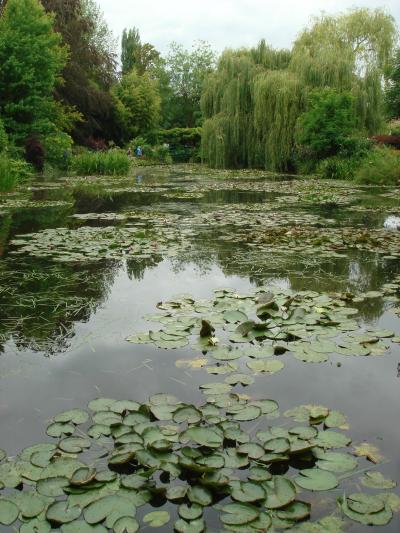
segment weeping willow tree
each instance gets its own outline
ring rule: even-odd
[[[359,129],[372,133],[379,128],[383,115],[383,102],[382,85],[383,73],[392,53],[396,32],[393,18],[381,10],[356,9],[337,17],[323,16],[314,20],[312,26],[301,33],[295,43],[292,50],[274,50],[263,41],[256,48],[225,51],[222,55],[216,72],[212,74],[205,84],[201,104],[205,120],[203,128],[202,145],[203,160],[211,166],[226,168],[258,167],[280,171],[291,170],[295,143],[295,132],[299,117],[306,109],[309,92],[314,89],[330,88],[342,92],[351,92],[355,100],[354,108]]]

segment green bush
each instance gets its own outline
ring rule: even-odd
[[[300,116],[297,126],[297,141],[300,146],[311,152],[316,160],[323,158],[330,157],[338,153],[351,135],[354,130],[356,125],[354,109],[354,97],[348,92],[339,92],[333,89],[325,89],[313,90],[309,95],[308,110]]]
[[[400,151],[395,150],[385,147],[380,147],[372,150],[369,154],[362,162],[355,174],[355,181],[362,184],[379,185],[395,185],[400,182]]]
[[[0,154],[6,150],[8,146],[8,138],[2,121],[0,117]]]
[[[131,162],[128,156],[124,151],[115,149],[104,152],[93,152],[87,151],[75,156],[72,161],[72,169],[79,175],[124,175],[128,174],[130,168]]]
[[[333,156],[322,161],[318,164],[317,168],[317,172],[322,178],[329,179],[336,179],[340,180],[351,179],[354,177],[354,173],[356,168],[359,163],[358,160],[349,158],[342,158],[338,156]]]
[[[8,157],[4,154],[0,154],[0,191],[5,192],[13,190],[18,183],[29,179],[33,177],[34,173],[32,168],[29,164],[22,160],[15,160]]]
[[[73,143],[72,139],[68,134],[61,132],[54,134],[46,137],[43,142],[45,153],[45,160],[52,166],[64,170],[68,169],[71,162],[72,154],[72,147]]]

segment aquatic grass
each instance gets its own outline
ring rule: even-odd
[[[14,190],[18,183],[29,179],[33,176],[33,172],[29,164],[24,161],[11,159],[6,154],[0,154],[0,192],[8,192]]]
[[[87,151],[75,156],[72,161],[72,170],[79,175],[127,175],[131,166],[131,161],[124,151],[115,149],[104,152],[93,152]]]

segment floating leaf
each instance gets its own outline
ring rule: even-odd
[[[339,473],[348,472],[354,470],[357,466],[357,460],[349,454],[343,453],[333,452],[329,452],[317,451],[317,449],[314,449],[314,455],[318,458],[317,463],[318,468],[332,472]]]
[[[246,364],[250,369],[256,372],[263,373],[273,374],[278,372],[284,368],[284,362],[277,360],[263,360],[258,360],[250,361]]]
[[[19,514],[19,510],[17,506],[13,502],[6,499],[0,498],[0,524],[7,525],[11,525],[17,518]]]
[[[85,410],[81,409],[71,409],[73,410],[66,411],[56,415],[54,418],[54,422],[65,423],[70,422],[77,425],[83,424],[87,422],[89,418],[88,414]]]
[[[263,488],[259,485],[255,483],[251,482],[241,482],[232,482],[231,487],[232,487],[231,496],[234,500],[241,502],[249,502],[251,503],[265,499],[266,494]]]
[[[200,505],[195,503],[190,506],[187,504],[183,504],[179,506],[178,511],[180,517],[184,519],[189,521],[194,520],[201,517],[203,514],[203,507]]]
[[[46,513],[46,519],[51,522],[59,524],[63,524],[71,522],[75,520],[80,516],[82,511],[80,507],[76,505],[69,505],[68,501],[57,501],[49,506]]]
[[[167,524],[170,520],[170,514],[166,511],[155,511],[145,515],[142,520],[151,527],[161,527]]]
[[[375,464],[382,462],[384,458],[379,449],[373,445],[366,442],[354,447],[355,454],[360,457],[366,457],[367,459]]]
[[[305,489],[313,491],[325,491],[333,489],[337,487],[339,483],[335,475],[328,471],[321,470],[317,468],[302,470],[299,472],[299,476],[294,479],[297,485]]]
[[[184,519],[180,519],[175,522],[174,526],[174,530],[180,533],[202,533],[205,529],[205,522],[201,519],[197,519],[187,523]]]
[[[391,489],[396,487],[396,482],[392,480],[385,478],[382,473],[378,472],[368,472],[362,477],[361,481],[363,485],[370,488],[381,489]]]
[[[233,503],[225,505],[222,509],[223,514],[221,516],[221,520],[224,524],[229,525],[237,526],[247,524],[252,522],[259,517],[259,510],[255,507],[248,504]]]

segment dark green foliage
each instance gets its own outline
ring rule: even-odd
[[[0,117],[0,154],[5,151],[8,145],[8,137],[5,130],[4,125]]]
[[[175,128],[168,130],[160,130],[157,132],[157,136],[160,143],[165,143],[169,145],[169,151],[173,160],[177,162],[194,161],[199,160],[200,156],[199,152],[201,140],[202,128]]]
[[[388,113],[391,118],[400,118],[400,48],[398,48],[395,53],[389,68],[389,70],[386,82],[386,90],[385,94]]]
[[[87,151],[74,157],[72,161],[72,169],[79,175],[126,175],[130,168],[130,160],[126,153],[120,150],[110,150],[106,152],[93,152]]]
[[[373,149],[370,153],[362,162],[355,174],[356,181],[363,184],[376,185],[397,185],[400,181],[400,151],[381,147]]]
[[[69,50],[69,59],[62,73],[63,81],[62,85],[57,88],[56,97],[71,110],[76,110],[80,115],[81,119],[73,130],[73,137],[78,143],[86,144],[89,137],[113,138],[116,134],[114,121],[113,102],[109,91],[116,78],[116,56],[114,50],[114,42],[100,11],[95,3],[90,0],[42,0],[42,4],[48,12],[54,13],[56,30],[60,33]]]
[[[121,43],[121,57],[122,73],[124,74],[129,73],[135,66],[136,60],[135,58],[137,49],[141,46],[141,42],[139,30],[135,27],[129,30],[125,29],[123,31]]]
[[[356,123],[356,119],[354,107],[354,99],[349,92],[344,92],[340,93],[336,90],[332,89],[324,89],[320,90],[315,90],[309,95],[308,110],[299,117],[297,140],[299,144],[305,147],[314,158],[319,159],[336,155],[345,143],[347,138],[353,133]]]
[[[54,102],[53,93],[67,58],[67,52],[61,43],[61,36],[53,31],[53,20],[44,10],[38,0],[9,0],[0,21],[0,114],[11,140],[22,145],[31,133],[45,135],[57,131],[57,124],[63,120],[63,109]]]

